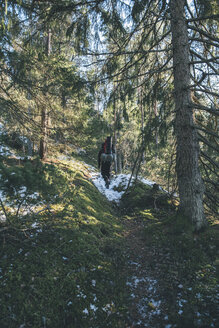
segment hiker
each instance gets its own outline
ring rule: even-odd
[[[98,168],[101,168],[101,174],[106,184],[107,189],[109,187],[109,183],[111,170],[111,165],[114,159],[115,154],[114,147],[111,141],[111,137],[107,137],[107,138],[104,143],[103,142],[100,150],[98,154]]]

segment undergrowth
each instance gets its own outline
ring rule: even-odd
[[[129,316],[128,309],[130,297],[126,286],[127,279],[124,236],[124,230],[122,216],[141,224],[146,249],[155,255],[147,258],[152,271],[159,284],[159,292],[162,298],[163,310],[173,327],[216,327],[217,313],[217,280],[216,276],[218,235],[214,219],[207,229],[199,234],[194,233],[189,221],[177,214],[178,201],[170,197],[160,189],[151,187],[138,182],[123,196],[119,211],[100,194],[90,180],[89,173],[84,164],[72,158],[71,162],[62,160],[54,160],[43,163],[38,160],[27,160],[3,159],[0,166],[1,182],[1,189],[4,193],[1,206],[0,238],[1,245],[0,261],[0,305],[1,309],[0,320],[0,327],[5,328],[25,327],[38,328],[44,327],[51,328],[67,327],[74,328],[123,328],[129,326],[128,320]],[[157,322],[157,327],[163,327],[164,323]]]
[[[179,215],[177,211],[177,200],[171,199],[163,192],[159,190],[155,192],[152,188],[139,183],[135,188],[131,188],[128,193],[124,196],[122,201],[123,211],[125,215],[129,214],[129,219],[135,220],[144,227],[143,232],[145,242],[145,246],[149,249],[153,249],[154,255],[150,260],[150,265],[154,272],[154,276],[158,278],[161,296],[163,299],[163,309],[172,327],[216,327],[216,323],[218,319],[218,251],[218,230],[216,220],[209,220],[209,225],[207,229],[198,234],[193,232],[193,228],[190,222],[186,218]]]
[[[124,261],[122,254],[123,242],[120,234],[122,229],[115,212],[107,200],[100,194],[89,180],[89,173],[81,163],[76,162],[71,165],[62,161],[43,163],[37,160],[24,162],[5,160],[1,167],[2,183],[6,199],[3,205],[6,213],[7,221],[1,222],[0,229],[1,246],[0,279],[1,294],[0,299],[1,312],[0,317],[0,324],[1,328],[26,327],[36,328],[43,327],[95,327],[124,327],[126,319],[125,294],[125,280],[121,274]],[[33,198],[31,203],[31,196],[37,194]]]

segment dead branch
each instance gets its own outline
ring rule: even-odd
[[[188,28],[197,32],[201,35],[202,35],[213,41],[218,42],[219,42],[219,39],[215,37],[211,34],[204,31],[198,28],[188,24]]]
[[[219,135],[218,134],[206,129],[202,128],[201,127],[194,124],[193,126],[198,130],[202,131],[208,134],[217,138],[219,138]]]
[[[188,39],[191,41],[200,42],[210,45],[214,47],[218,47],[218,44],[210,41],[210,40],[198,38],[192,37]]]
[[[209,160],[207,161],[211,163],[211,164],[219,169],[219,164],[217,164],[213,159],[212,161],[212,157],[211,159],[207,154],[202,151],[200,152],[202,157],[203,157],[207,160]]]
[[[199,104],[193,103],[189,105],[191,106],[189,107],[194,108],[198,110],[201,110],[209,112],[211,114],[216,115],[214,116],[219,116],[219,109],[215,108],[210,108]]]
[[[219,17],[219,15],[218,14],[214,15],[208,16],[199,17],[185,20],[187,21],[187,23],[199,21],[204,20],[214,19],[218,19]]]
[[[210,68],[211,68],[214,73],[215,71],[215,74],[218,74],[218,72],[216,68],[212,65],[211,64],[211,63],[207,61],[209,60],[199,54],[193,50],[190,49],[190,53],[192,54],[201,60],[200,64],[201,63],[207,63]]]
[[[204,92],[211,95],[215,97],[218,97],[219,95],[218,93],[214,92],[208,90],[202,86],[204,88],[202,89],[198,89],[196,88],[192,90],[199,92]]]

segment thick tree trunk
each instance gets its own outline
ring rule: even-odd
[[[196,230],[199,230],[206,225],[206,220],[204,215],[203,204],[204,185],[201,176],[199,168],[199,147],[197,133],[193,126],[193,113],[190,106],[191,100],[191,94],[189,89],[190,81],[189,52],[188,32],[185,19],[184,2],[183,0],[171,0],[170,4],[171,14],[172,41],[173,49],[174,84],[174,92],[176,112],[176,121],[177,155],[176,169],[178,182],[180,202],[180,208],[183,213],[192,220],[193,223]]]

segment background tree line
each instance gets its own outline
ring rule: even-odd
[[[191,218],[197,231],[206,225],[203,207],[203,201],[209,210],[217,212],[218,202],[218,79],[218,6],[216,0],[207,1],[199,0],[187,1],[175,0],[109,1],[105,0],[87,1],[37,1],[27,0],[13,1],[7,0],[1,4],[0,59],[1,79],[0,102],[2,120],[8,129],[28,138],[29,152],[38,151],[42,159],[46,158],[47,152],[53,149],[58,142],[66,143],[85,148],[92,154],[107,133],[113,133],[118,159],[118,165],[120,170],[124,167],[137,173],[154,175],[164,186],[179,193],[181,208],[184,213]]]

